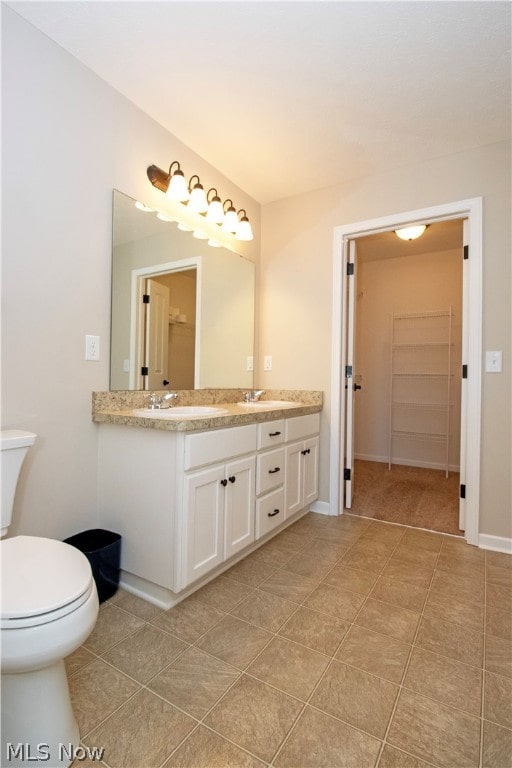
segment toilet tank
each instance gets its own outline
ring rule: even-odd
[[[0,430],[1,471],[0,475],[1,493],[1,504],[0,517],[1,527],[0,536],[4,537],[11,522],[13,504],[20,470],[29,448],[34,442],[36,438],[35,434],[26,430]]]

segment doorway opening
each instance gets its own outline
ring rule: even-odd
[[[353,514],[462,536],[459,519],[462,341],[463,220],[433,223],[420,238],[402,241],[391,231],[358,238],[356,245],[356,262],[353,279],[355,283],[354,406],[354,473],[352,498],[344,505]]]
[[[469,543],[478,544],[480,453],[482,280],[482,200],[476,198],[338,227],[335,231],[333,318],[331,473],[330,493],[332,514],[342,514],[350,509],[357,469],[355,462],[355,440],[357,427],[355,404],[359,385],[355,355],[357,349],[355,329],[357,294],[352,276],[357,270],[357,247],[365,237],[386,233],[390,238],[396,228],[419,223],[433,225],[440,222],[456,222],[463,232],[462,306],[459,311],[460,335],[460,362],[455,362],[462,376],[457,401],[460,405],[460,447],[444,445],[449,474],[455,470],[457,461],[453,458],[458,449],[460,467],[459,492],[459,528]],[[388,410],[388,424],[394,425],[391,445],[386,452],[392,467],[400,467],[401,450],[393,441],[419,440],[422,434],[441,434],[439,412],[437,416],[438,427],[432,428],[432,416],[428,420],[428,430],[420,425],[425,423],[425,412],[415,413],[411,423],[410,403],[423,403],[413,392],[402,392],[395,401],[406,404],[397,408],[397,415]],[[412,359],[403,358],[397,373],[413,373],[414,356],[426,351],[429,339],[407,341],[402,336],[400,354],[412,354]],[[420,309],[400,308],[393,314],[438,316],[438,312],[453,319],[450,304]],[[453,391],[445,395],[445,401],[432,399],[423,401],[428,407],[450,403],[457,391],[457,378],[442,371],[445,380],[454,378]],[[450,405],[450,424],[445,427],[444,432],[452,432],[456,424],[455,407]],[[434,368],[442,363],[440,359],[430,361],[436,375],[441,373]],[[431,345],[453,344],[435,337]],[[431,456],[426,463],[437,465],[439,458]],[[386,368],[390,376],[392,367],[389,355]],[[388,355],[392,341],[390,331],[387,344]],[[418,373],[426,373],[428,369],[418,368]],[[420,433],[411,438],[406,432]],[[428,323],[423,316],[419,325]],[[391,379],[388,379],[388,394],[391,388]],[[426,460],[416,459],[416,463]]]

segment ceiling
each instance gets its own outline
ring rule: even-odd
[[[170,0],[31,2],[6,3],[91,69],[262,204],[283,198],[510,138],[510,3],[498,1],[362,2],[307,0],[226,2]],[[177,157],[153,159],[164,168]]]

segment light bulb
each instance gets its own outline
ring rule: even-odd
[[[175,201],[182,202],[188,201],[190,196],[186,181],[182,171],[178,168],[171,176],[168,188],[166,193],[169,198]]]

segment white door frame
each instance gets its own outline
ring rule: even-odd
[[[465,472],[461,466],[461,471],[466,479],[465,517],[466,521],[465,537],[469,544],[478,545],[479,522],[481,421],[482,318],[482,198],[473,198],[340,226],[334,229],[333,300],[331,390],[330,485],[330,512],[334,515],[343,514],[342,471],[341,449],[345,425],[344,378],[346,347],[344,339],[346,308],[345,304],[347,244],[350,240],[418,223],[427,224],[456,219],[467,219],[467,231],[469,243],[469,257],[467,265],[467,279],[464,286],[463,307],[471,309],[463,314],[468,326],[466,335],[468,340],[467,358],[461,362],[468,365],[468,378],[464,380],[466,387],[465,408],[466,428],[466,443],[461,455],[465,457]]]

